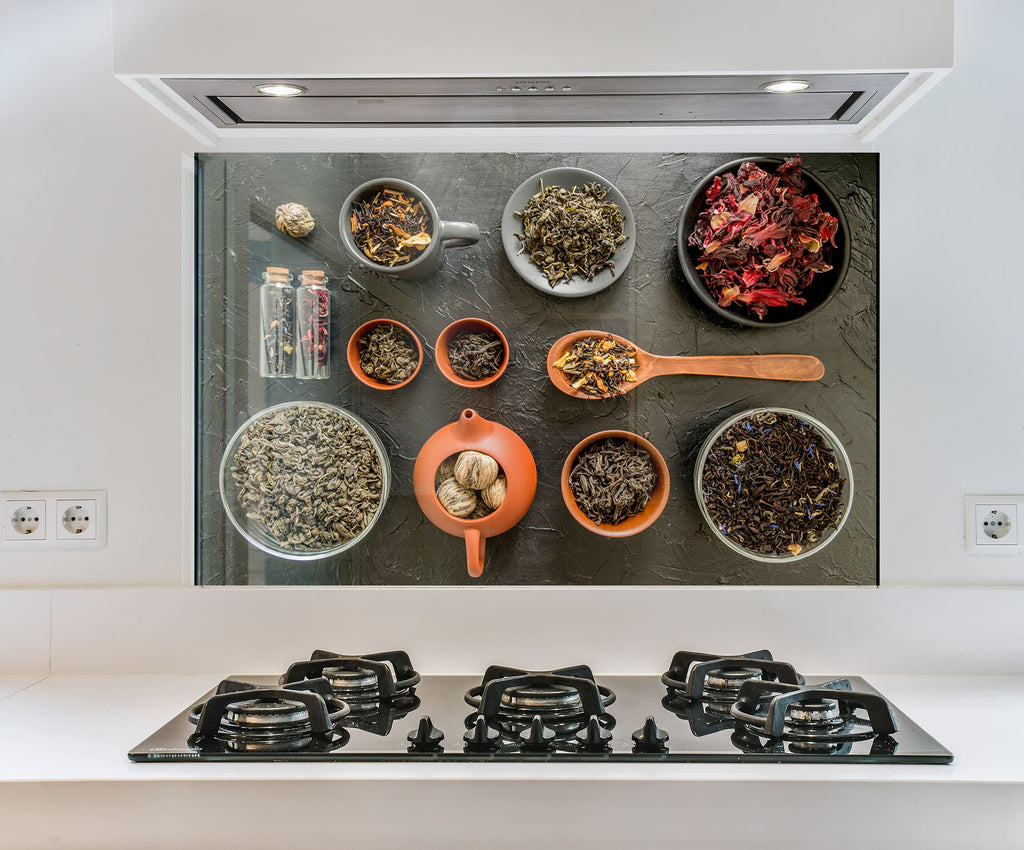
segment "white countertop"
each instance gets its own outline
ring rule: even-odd
[[[714,780],[972,783],[1024,783],[1024,736],[1005,733],[1007,717],[1017,727],[1024,713],[1024,677],[967,677],[867,675],[866,679],[955,754],[952,765],[627,763],[491,763],[229,762],[131,763],[125,754],[133,747],[225,677],[207,674],[170,676],[74,675],[51,676],[33,684],[29,677],[0,677],[0,694],[22,685],[16,694],[0,702],[0,781],[172,781],[253,779],[266,780],[462,780],[652,780],[701,781]]]
[[[759,850],[793,850],[795,830],[828,835],[831,850],[898,847],[1019,849],[1024,843],[1024,736],[1016,734],[1024,709],[1024,677],[967,677],[864,674],[865,678],[955,754],[952,765],[523,763],[182,762],[131,763],[126,753],[224,677],[216,674],[181,675],[54,675],[32,682],[32,677],[0,677],[0,733],[0,847],[157,848],[200,846],[271,848],[301,839],[345,838],[338,846],[377,850],[410,844],[420,850],[479,847],[484,834],[488,850],[521,850],[524,833],[544,829],[539,846],[587,846],[589,850],[643,845],[644,850],[678,849],[682,835],[708,850],[733,850],[739,837],[735,830],[754,830]]]
[[[7,699],[34,684],[41,681],[47,677],[45,673],[37,674],[19,674],[0,675],[0,701]]]

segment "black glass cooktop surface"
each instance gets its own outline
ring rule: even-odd
[[[798,686],[775,682],[748,683],[727,698],[716,698],[715,683],[702,696],[690,700],[666,687],[658,676],[593,676],[585,666],[523,677],[525,671],[490,667],[483,680],[472,676],[425,676],[411,688],[396,695],[345,702],[334,697],[322,678],[306,679],[304,693],[279,693],[279,677],[238,675],[199,699],[128,753],[132,761],[476,761],[568,762],[572,761],[886,763],[950,763],[954,755],[860,677],[808,677]]]

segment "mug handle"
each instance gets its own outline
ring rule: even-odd
[[[441,221],[440,226],[440,241],[447,247],[465,247],[478,243],[480,235],[480,230],[477,224],[466,222]]]
[[[467,529],[465,536],[468,574],[474,578],[480,577],[483,571],[486,539],[477,528]]]

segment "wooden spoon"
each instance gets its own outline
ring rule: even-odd
[[[824,365],[818,358],[806,355],[775,354],[767,355],[693,356],[658,356],[642,350],[625,338],[604,331],[584,330],[564,335],[552,345],[547,358],[547,370],[551,381],[563,393],[581,399],[595,399],[607,397],[591,395],[574,389],[568,376],[553,365],[577,340],[589,337],[608,338],[635,350],[635,382],[623,382],[612,395],[621,395],[634,389],[649,379],[665,375],[704,375],[724,377],[740,377],[771,380],[814,381],[824,377]]]

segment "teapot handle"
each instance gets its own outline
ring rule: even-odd
[[[480,577],[483,571],[486,539],[476,527],[467,530],[465,536],[468,574],[472,577],[476,578]]]

